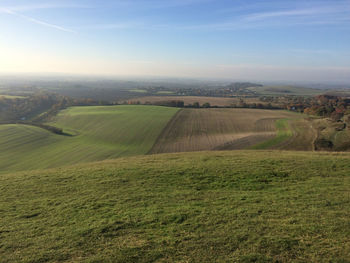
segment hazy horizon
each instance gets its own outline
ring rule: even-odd
[[[0,74],[52,74],[87,75],[111,77],[190,78],[227,79],[261,81],[327,82],[342,83],[350,83],[350,0],[278,1],[274,0],[264,1],[256,0],[246,1],[182,0],[120,1],[74,0],[48,1],[0,0]]]

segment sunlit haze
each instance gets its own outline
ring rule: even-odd
[[[200,77],[265,80],[326,81],[350,82],[350,0],[309,0],[270,0],[266,1],[254,0],[138,0],[59,0],[55,1],[23,0],[0,0],[0,73],[57,73],[123,76]]]

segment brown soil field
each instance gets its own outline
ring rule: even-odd
[[[130,102],[133,102],[140,101],[141,104],[144,104],[148,102],[153,104],[154,103],[158,103],[168,101],[176,100],[180,100],[184,101],[185,105],[193,104],[193,103],[197,102],[201,105],[208,102],[213,106],[225,107],[230,106],[234,103],[238,103],[240,99],[236,98],[214,97],[191,96],[148,96],[146,97],[142,97],[130,100]],[[263,103],[257,98],[246,98],[243,100],[247,103]]]
[[[239,138],[233,141],[228,142],[223,145],[214,148],[214,150],[233,150],[246,149],[247,147],[255,145],[265,141],[271,139],[276,136],[275,132],[262,132],[258,133]]]
[[[295,114],[284,111],[272,110],[246,109],[210,109],[183,109],[176,114],[168,124],[149,153],[164,153],[193,151],[216,150],[230,150],[247,148],[271,138],[275,137],[275,121],[278,119],[291,118],[297,118]]]

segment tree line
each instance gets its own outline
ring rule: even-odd
[[[65,135],[62,129],[45,124],[44,123],[52,119],[59,111],[72,106],[88,106],[107,105],[111,105],[111,103],[104,101],[100,101],[89,99],[75,99],[57,94],[53,93],[40,92],[21,98],[12,98],[0,97],[0,124],[23,124],[35,126],[42,128],[59,135]]]

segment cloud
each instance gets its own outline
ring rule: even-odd
[[[202,24],[187,26],[183,29],[213,30],[232,30],[251,29],[267,27],[271,27],[311,25],[317,26],[318,25],[333,25],[348,24],[350,21],[350,2],[343,2],[339,4],[323,5],[316,7],[312,7],[292,9],[284,8],[277,10],[273,10],[273,6],[268,9],[272,11],[256,12],[253,13],[245,12],[247,14],[241,14],[234,16],[226,21],[215,23]],[[255,6],[251,6],[252,9]]]
[[[264,1],[262,2],[238,5],[234,8],[227,10],[227,14],[223,16],[220,20],[205,22],[196,24],[166,23],[166,21],[160,23],[127,21],[111,21],[111,23],[75,26],[74,29],[116,30],[130,29],[153,30],[177,30],[210,31],[229,31],[276,27],[301,26],[342,25],[348,25],[350,22],[350,1],[345,1],[329,2],[325,1],[301,2],[292,5],[291,2]],[[30,22],[58,30],[72,33],[74,30],[39,20],[27,15],[23,15],[22,12],[44,9],[69,8],[90,8],[93,6],[81,5],[62,1],[56,2],[16,6],[1,8],[0,6],[0,11],[20,17]],[[124,6],[135,8],[148,9],[184,7],[186,6],[203,4],[212,2],[215,0],[171,0],[167,1],[161,0],[136,1],[126,0],[113,1],[109,7]],[[106,4],[100,3],[95,8],[106,8]]]
[[[264,11],[247,14],[241,17],[242,21],[249,23],[278,22],[282,25],[289,24],[294,24],[298,25],[303,24],[307,25],[328,24],[335,24],[350,21],[350,1],[318,2],[316,1],[311,4],[308,2],[303,3],[293,7],[287,6],[278,9],[274,9],[271,7]]]
[[[27,21],[33,23],[43,26],[55,29],[61,31],[72,33],[76,33],[76,32],[70,29],[54,24],[49,23],[32,17],[21,14],[9,9],[5,8],[0,8],[0,12],[8,14],[14,16],[18,17]]]
[[[302,9],[298,10],[279,11],[271,12],[259,13],[247,15],[244,19],[249,21],[253,21],[266,19],[269,18],[286,17],[291,16],[295,17],[300,16],[313,15],[318,14],[325,13],[326,10],[308,9]]]
[[[232,8],[219,10],[219,13],[224,14],[227,20],[220,23],[212,23],[193,26],[193,28],[199,29],[220,30],[233,30],[275,27],[297,26],[338,25],[348,25],[350,21],[350,0],[340,1],[305,1],[301,2],[279,1],[265,1],[252,4],[243,4]]]
[[[229,31],[244,30],[277,27],[306,26],[343,25],[347,26],[350,22],[350,1],[329,2],[321,1],[308,2],[291,5],[291,2],[285,3],[267,1],[254,4],[240,5],[227,12],[220,20],[198,23],[185,24],[177,23],[150,23],[120,22],[108,24],[95,25],[85,28],[96,29],[109,29],[113,30],[126,29],[159,30],[219,31]],[[150,0],[152,8],[163,7],[177,6],[204,3],[212,0],[188,0],[166,1]]]
[[[331,15],[341,14],[347,11],[350,11],[350,9],[343,9],[324,7],[326,8],[314,8],[300,9],[288,10],[276,11],[268,12],[256,13],[245,16],[244,19],[248,21],[252,21],[263,20],[273,18],[279,18],[284,17],[282,18],[291,17],[308,17],[313,16],[328,15],[326,14]]]

